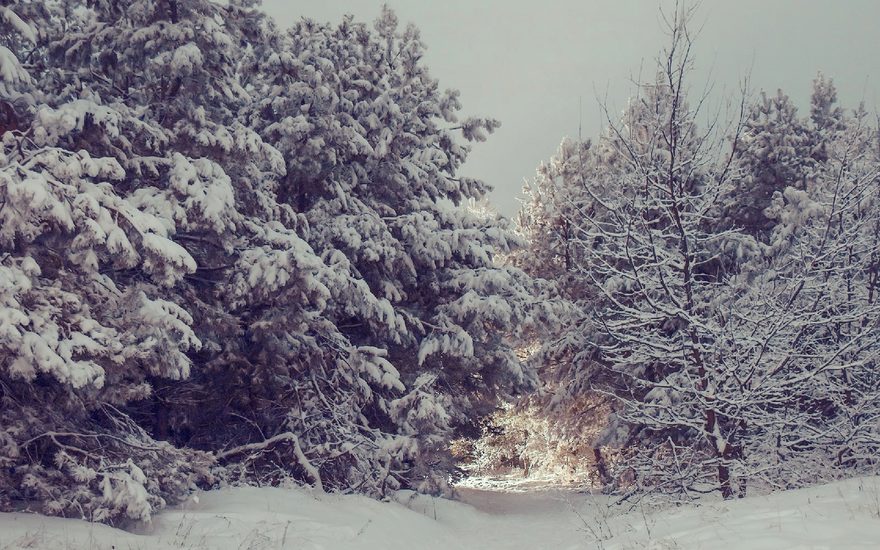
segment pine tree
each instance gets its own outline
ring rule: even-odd
[[[3,36],[4,131],[0,186],[0,246],[4,283],[0,375],[2,487],[9,499],[41,502],[47,511],[101,520],[148,519],[154,510],[215,479],[273,482],[289,477],[323,488],[379,494],[404,486],[441,491],[454,468],[447,449],[452,434],[472,427],[475,416],[491,410],[496,398],[532,387],[535,374],[517,360],[513,345],[553,318],[553,305],[534,297],[535,282],[519,270],[496,262],[518,242],[502,221],[473,207],[488,187],[458,174],[470,148],[463,141],[484,139],[498,123],[487,119],[456,120],[457,92],[441,92],[420,61],[424,50],[413,27],[401,31],[387,9],[372,29],[347,19],[338,28],[305,20],[283,35],[246,0],[220,4],[206,0],[138,0],[129,3],[67,1],[48,4],[20,3],[1,12],[17,33]]]
[[[721,214],[721,223],[726,227],[738,227],[765,242],[774,224],[773,220],[766,216],[765,211],[770,206],[774,193],[790,186],[801,188],[805,186],[805,179],[813,163],[810,154],[811,131],[800,118],[789,97],[779,90],[774,98],[762,92],[759,100],[752,105],[737,143],[735,162],[744,175],[738,179],[731,196],[723,198],[728,209]]]
[[[247,117],[287,160],[286,174],[279,185],[279,199],[299,215],[307,242],[333,269],[325,282],[333,293],[322,314],[339,330],[330,351],[310,366],[322,394],[340,395],[341,405],[317,428],[302,418],[291,421],[293,429],[308,436],[316,464],[341,486],[355,484],[378,493],[406,482],[431,491],[445,486],[444,472],[452,467],[446,444],[457,429],[466,429],[476,415],[490,411],[496,396],[523,390],[534,383],[533,375],[520,364],[506,335],[530,330],[553,314],[531,295],[532,281],[517,269],[496,267],[495,260],[518,242],[494,216],[481,216],[465,206],[487,192],[483,183],[457,175],[469,149],[459,142],[458,132],[467,140],[481,140],[498,125],[490,119],[456,120],[457,92],[442,93],[420,62],[424,50],[414,26],[399,30],[395,15],[386,9],[371,29],[348,18],[337,28],[305,20],[294,27],[280,52],[267,58],[261,70],[264,98]],[[350,427],[350,441],[363,442],[356,450],[340,453],[333,432],[339,423]],[[298,390],[299,394],[319,393],[311,386]],[[335,379],[339,371],[347,372],[348,381]]]
[[[61,32],[52,22],[60,15],[43,5],[22,4],[22,18],[16,27],[29,39],[40,36],[27,79],[20,74],[6,84],[32,84],[33,88],[22,90],[14,110],[14,127],[5,129],[0,167],[0,244],[3,278],[0,401],[3,428],[1,457],[6,471],[1,479],[6,498],[39,501],[49,513],[77,514],[100,521],[123,516],[148,520],[153,509],[188,492],[198,482],[210,481],[209,457],[156,442],[120,408],[150,395],[150,378],[179,379],[188,376],[193,362],[186,353],[201,347],[189,313],[165,297],[165,291],[195,269],[195,261],[185,249],[170,239],[168,220],[135,205],[126,194],[127,160],[120,152],[130,144],[125,131],[146,126],[126,106],[103,101],[97,91],[81,84],[75,96],[67,82],[69,67],[52,65],[64,56],[53,42]],[[71,15],[73,27],[85,21],[85,14]]]

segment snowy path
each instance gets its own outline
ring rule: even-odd
[[[459,502],[401,493],[397,502],[385,503],[358,496],[315,495],[307,491],[270,488],[239,488],[203,493],[197,502],[158,514],[149,528],[138,534],[84,522],[23,514],[0,514],[0,549],[133,550],[199,549],[204,550],[323,549],[405,550],[464,549],[537,550],[676,548],[699,549],[880,549],[880,478],[870,478],[732,502],[712,502],[653,513],[607,508],[604,498],[566,489],[531,488],[521,491],[461,488]]]
[[[542,490],[526,492],[508,492],[484,489],[460,488],[458,492],[458,499],[462,502],[470,505],[479,511],[492,516],[527,515],[545,515],[551,513],[571,513],[571,503],[576,500],[582,500],[584,496],[572,491],[562,490]]]

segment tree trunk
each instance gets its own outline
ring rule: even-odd
[[[730,475],[729,468],[725,463],[721,462],[718,466],[718,477],[721,495],[726,500],[733,498],[733,492],[730,481]]]
[[[597,471],[600,481],[603,486],[609,485],[611,481],[607,468],[606,462],[600,448],[593,448],[593,452]]]

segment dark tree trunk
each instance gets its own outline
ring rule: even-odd
[[[597,471],[600,481],[603,486],[608,486],[611,482],[610,476],[607,469],[607,464],[600,448],[596,447],[593,451]]]

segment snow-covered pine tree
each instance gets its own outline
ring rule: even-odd
[[[150,396],[149,379],[182,379],[189,374],[192,362],[187,354],[202,345],[193,331],[190,313],[165,298],[165,291],[195,269],[195,262],[185,249],[170,239],[168,220],[138,207],[126,194],[127,160],[124,156],[131,134],[150,135],[149,129],[127,105],[103,101],[97,91],[77,79],[54,42],[66,31],[87,24],[88,14],[61,3],[4,3],[1,14],[19,34],[19,40],[3,35],[4,119],[0,165],[0,408],[0,462],[4,468],[0,480],[6,507],[13,501],[41,504],[43,511],[109,521],[121,516],[147,520],[155,507],[186,494],[196,483],[210,479],[208,456],[155,441],[122,410],[126,404]],[[60,20],[71,25],[61,30]]]
[[[837,92],[832,80],[819,73],[813,83],[813,88],[810,100],[810,115],[807,127],[809,128],[811,149],[809,155],[815,162],[823,162],[829,159],[828,145],[843,131],[847,129],[846,117],[843,108],[837,104]]]
[[[4,117],[2,262],[6,271],[2,385],[4,493],[9,500],[41,502],[47,511],[111,521],[124,517],[146,519],[155,508],[211,478],[208,467],[218,460],[228,475],[271,482],[289,474],[323,488],[381,493],[404,484],[428,490],[442,487],[451,468],[445,444],[454,432],[491,407],[493,398],[529,387],[535,379],[513,353],[513,339],[552,321],[552,305],[533,298],[533,280],[517,269],[495,265],[497,257],[518,243],[499,220],[465,207],[487,190],[482,183],[458,176],[468,150],[457,135],[480,140],[498,124],[484,119],[456,120],[457,92],[441,93],[420,63],[422,48],[415,28],[398,31],[393,13],[385,11],[373,30],[348,20],[336,28],[304,21],[284,37],[246,1],[219,4],[205,0],[141,0],[129,2],[69,2],[4,4],[3,16],[18,33],[3,36]]]
[[[22,65],[21,59],[26,57],[28,53],[37,44],[37,35],[34,26],[22,19],[18,12],[25,13],[17,3],[4,0],[0,5],[0,41],[0,101],[0,133],[17,129],[27,108],[33,101],[27,94],[31,89],[31,79],[29,73]]]
[[[304,19],[289,32],[282,50],[264,60],[262,99],[248,119],[287,159],[287,172],[279,187],[279,198],[303,219],[304,237],[333,270],[324,283],[334,289],[323,314],[340,332],[319,359],[308,363],[309,379],[291,381],[304,403],[287,422],[308,444],[311,459],[334,485],[378,492],[404,483],[431,490],[442,488],[451,465],[446,445],[455,430],[471,424],[476,416],[490,411],[496,397],[531,387],[535,378],[516,358],[510,337],[551,321],[552,304],[533,298],[532,280],[516,268],[496,266],[496,259],[518,243],[497,217],[478,214],[466,205],[484,196],[486,185],[458,174],[470,148],[460,140],[482,140],[498,123],[474,117],[458,121],[458,92],[441,92],[421,62],[423,47],[415,27],[399,28],[395,14],[385,9],[372,28],[348,19],[336,27]],[[323,418],[308,417],[308,409],[320,408],[323,399],[331,404]],[[349,427],[348,443],[336,435],[339,424]]]
[[[790,186],[804,188],[806,175],[812,164],[811,153],[811,136],[806,124],[798,116],[797,110],[789,97],[779,90],[774,97],[762,92],[759,99],[751,105],[735,151],[734,161],[743,176],[737,179],[731,196],[722,198],[724,211],[720,213],[719,223],[725,227],[737,227],[765,242],[775,223],[765,215],[765,210],[770,206],[774,193]]]
[[[382,349],[344,347],[342,361],[333,363],[329,384],[337,407],[355,418],[346,423],[323,424],[319,419],[330,402],[314,397],[303,404],[292,380],[302,380],[310,390],[316,377],[306,367],[325,355],[338,358],[340,335],[335,325],[323,314],[327,300],[343,292],[356,293],[364,284],[337,272],[338,257],[325,264],[296,233],[303,221],[293,210],[275,200],[277,181],[286,169],[279,153],[241,123],[238,116],[254,99],[244,88],[246,61],[271,49],[273,28],[244,4],[224,6],[204,1],[146,1],[123,5],[97,2],[49,48],[60,53],[67,67],[83,67],[80,85],[129,116],[116,143],[103,144],[114,153],[127,173],[115,186],[134,207],[161,220],[162,228],[187,255],[187,278],[166,279],[165,295],[188,311],[201,345],[193,375],[186,382],[172,383],[152,372],[139,399],[129,400],[124,411],[158,438],[213,452],[225,464],[241,464],[247,478],[265,473],[251,458],[272,466],[272,475],[289,471],[322,487],[321,475],[303,451],[291,424],[300,419],[329,428],[318,444],[334,448],[345,464],[339,486],[344,489],[365,480],[351,481],[346,451],[360,447],[358,432],[362,417],[355,405],[360,394],[370,393],[369,385],[400,388],[395,369],[382,358]],[[119,285],[138,282],[137,273],[120,269],[113,272]],[[377,463],[358,460],[356,472],[380,472]],[[339,368],[344,361],[355,365],[357,378]]]

